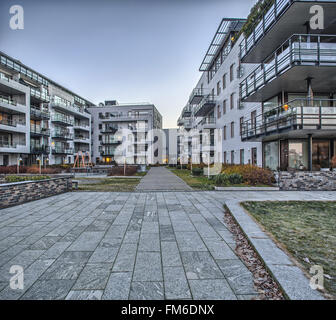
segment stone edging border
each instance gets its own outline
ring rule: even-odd
[[[281,189],[278,187],[219,187],[215,186],[215,191],[278,191]]]
[[[325,298],[321,292],[310,289],[309,281],[303,271],[289,258],[285,252],[278,247],[275,243],[259,226],[240,205],[237,201],[227,200],[224,206],[230,213],[245,235],[248,241],[263,262],[266,268],[271,274],[282,290],[286,298],[292,300],[324,300]]]

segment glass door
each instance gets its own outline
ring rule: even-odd
[[[313,140],[312,152],[312,156],[313,170],[317,171],[321,169],[325,169],[330,168],[330,141],[325,141]]]

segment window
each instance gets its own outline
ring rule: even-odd
[[[230,108],[231,110],[234,109],[234,95],[236,94],[232,93],[230,97]]]
[[[223,103],[223,115],[226,114],[226,110],[227,100],[224,100]]]
[[[221,92],[220,81],[218,81],[217,84],[217,96],[219,96]]]
[[[242,134],[243,128],[244,118],[245,117],[241,117],[240,120],[240,137]]]
[[[234,164],[234,152],[232,149],[231,154],[231,164]]]
[[[244,149],[241,149],[240,152],[240,164],[243,165],[244,163]]]
[[[251,159],[252,165],[257,165],[257,148],[252,148],[251,151]]]
[[[225,150],[224,154],[224,158],[223,161],[225,165],[227,162],[227,153]]]
[[[217,107],[217,117],[218,119],[221,118],[221,112],[220,108],[221,108],[219,104]]]
[[[213,98],[214,96],[214,87],[211,91],[211,94]]]
[[[99,141],[102,141],[102,135],[99,135]]]
[[[223,129],[223,140],[226,140],[227,139],[226,132],[227,126],[224,126]]]
[[[233,63],[230,67],[230,81],[231,83],[234,79],[234,65]]]
[[[223,89],[227,88],[226,87],[226,80],[227,74],[224,74],[223,77],[222,81],[223,79]]]
[[[99,124],[99,130],[103,129],[102,128],[102,124]]]
[[[254,128],[256,127],[256,111],[252,111],[254,112],[251,112],[251,127]]]
[[[231,122],[231,138],[234,138],[234,122]]]

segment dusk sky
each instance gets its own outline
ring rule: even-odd
[[[223,17],[246,18],[256,0],[134,0],[56,1],[44,0],[0,1],[0,50],[91,101],[97,104],[106,100],[116,99],[121,103],[147,102],[154,103],[163,116],[163,126],[167,128],[176,127],[176,122],[201,74],[198,69],[219,24]],[[24,30],[10,30],[9,25],[9,7],[16,4],[22,5],[24,10]]]

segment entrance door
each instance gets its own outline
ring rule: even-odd
[[[313,140],[312,147],[312,156],[313,170],[319,170],[322,168],[329,168],[330,166],[329,159],[330,161],[330,142],[328,141],[323,141]]]
[[[7,155],[3,155],[3,164],[4,166],[8,166],[9,164],[9,156]]]
[[[257,165],[257,148],[252,148],[251,151],[251,159],[252,165]]]

